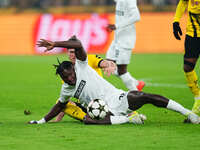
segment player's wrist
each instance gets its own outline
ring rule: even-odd
[[[52,46],[55,47],[59,47],[60,45],[60,43],[58,42],[52,42]]]
[[[56,43],[54,42],[51,43],[53,48],[56,47]]]
[[[173,22],[173,28],[175,31],[179,30],[180,27],[179,22]]]

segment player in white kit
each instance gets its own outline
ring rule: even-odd
[[[145,84],[144,81],[139,81],[137,80],[133,77],[131,75],[127,70],[127,66],[130,62],[131,57],[132,53],[132,50],[135,46],[136,38],[136,34],[135,23],[139,21],[140,19],[140,14],[137,5],[137,0],[113,0],[116,2],[115,23],[116,24],[109,24],[107,28],[109,32],[115,31],[114,35],[114,39],[111,44],[108,50],[106,55],[106,59],[115,61],[117,65],[117,70],[116,75],[120,77],[120,78],[129,90],[137,90],[141,91]]]
[[[45,117],[38,121],[30,121],[29,124],[39,124],[47,122],[53,118],[65,108],[65,104],[70,97],[75,97],[79,99],[81,103],[87,105],[91,101],[95,99],[101,99],[105,101],[109,108],[110,113],[102,120],[92,120],[87,114],[83,122],[86,124],[118,124],[130,122],[135,122],[135,118],[128,118],[127,114],[129,110],[137,110],[145,104],[152,104],[158,107],[161,107],[176,111],[186,116],[190,119],[192,123],[198,124],[200,122],[200,118],[192,112],[181,105],[170,99],[165,98],[165,97],[153,94],[148,94],[143,92],[137,91],[132,91],[126,92],[122,90],[116,88],[111,84],[107,81],[101,77],[88,65],[87,60],[87,56],[81,43],[75,36],[74,36],[67,41],[57,43],[57,47],[74,48],[76,56],[76,62],[74,66],[70,61],[64,61],[58,65],[56,65],[56,74],[60,74],[59,75],[65,83],[62,86],[61,92],[60,96],[59,101]],[[139,120],[136,123],[140,123],[143,121]]]

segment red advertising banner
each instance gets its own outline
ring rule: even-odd
[[[68,39],[73,35],[75,35],[81,40],[86,51],[90,53],[90,52],[95,53],[105,53],[106,49],[108,46],[110,42],[111,38],[111,34],[107,32],[105,27],[107,26],[110,21],[109,19],[109,15],[107,14],[92,14],[74,15],[71,14],[61,15],[44,14],[40,16],[37,18],[34,28],[34,37],[33,44],[35,47],[35,53],[39,54],[44,52],[44,48],[41,48],[37,47],[36,42],[40,39],[44,39],[54,41],[64,41]],[[54,50],[49,53],[61,53],[66,50],[62,48],[55,48]]]
[[[42,38],[49,40],[56,41],[67,40],[70,36],[75,35],[83,42],[83,45],[88,53],[105,54],[108,49],[110,44],[113,39],[113,33],[108,33],[105,28],[109,23],[114,23],[114,14],[64,14],[60,15],[50,14],[12,14],[10,15],[1,15],[0,18],[0,41],[1,45],[0,50],[0,55],[24,55],[45,54],[47,53],[43,53],[44,48],[39,48],[35,45],[37,41]],[[136,32],[137,36],[136,41],[136,45],[132,53],[184,53],[184,36],[181,41],[175,40],[173,34],[172,25],[174,13],[141,13],[141,19],[136,25]],[[181,21],[181,27],[184,35],[186,25],[186,16]],[[50,53],[61,53],[65,51],[65,49],[57,48]]]

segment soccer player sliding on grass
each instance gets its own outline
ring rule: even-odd
[[[116,69],[116,65],[114,62],[106,60],[97,55],[92,54],[88,54],[88,62],[89,66],[93,68],[100,76],[104,76],[102,74],[102,69],[106,75],[110,76]],[[66,114],[78,120],[83,120],[83,119],[86,114],[86,110],[80,103],[69,100],[67,104],[66,103],[66,108],[61,112],[58,114],[55,120],[52,121],[54,122],[58,122],[62,120],[62,119],[65,115]],[[60,41],[56,42],[51,41],[43,39],[42,39],[36,44],[40,47],[46,47],[45,52],[53,50]],[[73,48],[71,49],[67,49],[67,55],[69,59],[72,63],[74,65],[76,60],[75,51]],[[64,83],[63,80],[62,83]]]
[[[114,73],[114,72],[116,69],[116,64],[112,61],[106,60],[97,55],[92,54],[88,54],[87,56],[88,60],[88,65],[94,69],[99,75],[103,77],[102,72],[103,69],[104,73],[108,75],[109,76]],[[82,121],[87,112],[86,113],[86,109],[79,103],[69,100],[66,105],[66,107],[63,111],[58,114],[55,120],[52,121],[54,122],[58,122],[62,120],[62,119],[65,115],[66,114],[78,120],[80,120]],[[45,52],[50,51],[58,45],[59,45],[60,41],[55,41],[55,42],[43,39],[42,39],[36,44],[40,47],[44,47],[46,48]],[[73,63],[71,64],[75,65],[76,58],[75,53],[75,49],[71,48],[72,49],[67,49],[67,53],[69,60]],[[137,112],[132,112],[134,113],[130,113],[129,115],[134,114]],[[145,115],[139,114],[140,116],[144,116]],[[140,86],[140,90],[142,90],[142,89]]]
[[[89,66],[93,68],[101,77],[102,75],[102,70],[109,76],[114,73],[114,72],[116,69],[116,64],[112,61],[106,60],[97,55],[92,54],[88,54],[87,57]],[[83,119],[86,114],[86,110],[81,104],[76,102],[72,102],[70,99],[66,105],[66,108],[60,113],[58,115],[54,121],[53,119],[53,122],[57,122],[61,121],[65,114],[66,114],[74,118],[79,120],[83,120]],[[59,41],[55,41],[55,42],[43,39],[42,39],[36,44],[40,47],[44,47],[46,48],[45,52],[50,51],[57,46],[57,43],[61,42]],[[69,59],[73,64],[74,65],[76,60],[75,51],[73,48],[71,49],[67,49],[67,54]],[[134,116],[136,112],[131,112],[129,115],[133,114]],[[139,114],[140,118],[141,117],[145,116],[143,114]],[[138,86],[138,89],[142,90],[143,87],[140,86],[140,89]]]
[[[58,103],[54,105],[50,112],[40,120],[38,121],[33,120],[28,123],[33,124],[37,124],[46,123],[60,113],[64,109],[68,99],[71,97],[74,97],[79,99],[81,103],[83,103],[87,106],[90,102],[95,99],[99,99],[104,100],[108,107],[110,112],[103,120],[92,120],[87,114],[83,121],[83,122],[87,124],[120,124],[129,122],[137,124],[141,124],[142,122],[141,118],[137,115],[130,117],[126,115],[129,110],[136,110],[140,108],[145,104],[152,104],[156,106],[172,110],[180,113],[190,119],[192,123],[196,124],[200,124],[200,118],[195,114],[181,105],[176,102],[172,100],[159,95],[145,93],[140,91],[124,91],[116,88],[111,84],[107,81],[98,75],[88,64],[87,59],[87,55],[80,41],[74,36],[67,41],[61,42],[56,46],[60,47],[73,48],[75,49],[76,61],[75,65],[68,61],[64,61],[56,66],[56,73],[61,77],[64,82],[61,91]]]

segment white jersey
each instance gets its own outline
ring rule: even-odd
[[[114,36],[117,47],[122,48],[130,49],[134,48],[136,39],[136,32],[134,23],[140,20],[140,14],[137,5],[137,0],[114,0],[116,3],[115,22],[116,29],[115,32],[115,36]]]
[[[98,75],[96,71],[89,66],[87,60],[85,61],[81,61],[77,59],[76,60],[75,67],[76,77],[77,79],[76,84],[75,86],[71,86],[66,83],[63,84],[62,87],[60,96],[59,101],[64,102],[70,98],[70,97],[74,97],[80,100],[80,104],[81,103],[88,105],[91,100],[97,99],[101,99],[105,101],[108,105],[107,101],[109,101],[111,95],[115,93],[120,93],[125,92],[116,88],[111,84],[100,76]]]

